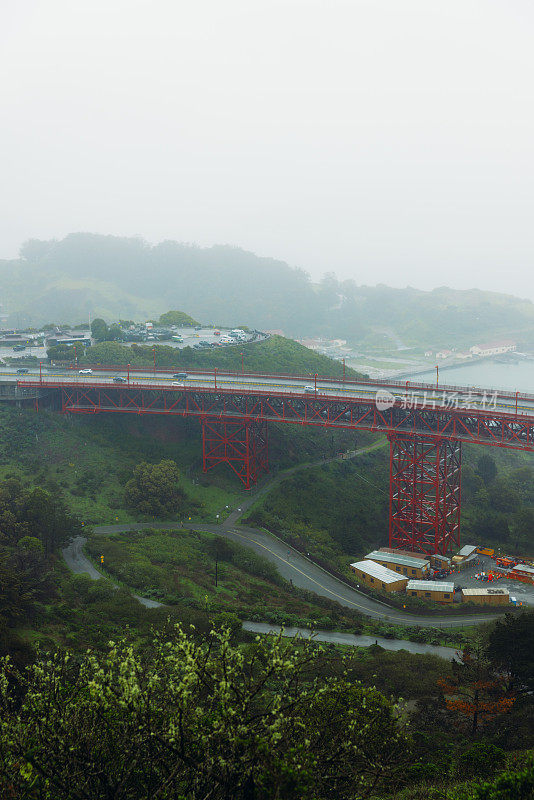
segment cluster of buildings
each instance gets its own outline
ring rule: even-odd
[[[363,560],[351,564],[350,569],[360,582],[372,589],[384,592],[404,592],[409,596],[441,603],[450,603],[454,602],[455,588],[454,582],[437,580],[432,578],[448,575],[455,564],[447,557],[439,554],[429,555],[386,548],[381,548],[367,554]],[[482,587],[461,589],[461,601],[486,605],[508,604],[510,600],[508,588]],[[466,546],[467,553],[463,555],[458,554],[463,561],[477,551],[476,546]]]
[[[476,357],[486,357],[504,354],[510,352],[516,351],[517,347],[516,341],[508,340],[499,340],[478,345],[474,345],[467,351],[459,351],[447,349],[441,349],[436,351],[428,350],[424,353],[427,358],[435,355],[435,358],[443,360],[453,358],[464,360]]]

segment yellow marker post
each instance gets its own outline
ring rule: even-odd
[[[105,563],[104,562],[104,557],[105,556],[101,555],[100,560],[101,560],[101,564]]]

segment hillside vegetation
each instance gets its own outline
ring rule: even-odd
[[[4,308],[11,313],[12,324],[40,324],[50,322],[76,322],[90,315],[108,318],[154,319],[170,307],[181,308],[201,322],[223,325],[245,324],[259,329],[281,329],[291,336],[322,335],[347,338],[350,342],[378,348],[392,330],[405,344],[427,347],[459,346],[511,334],[527,346],[534,346],[534,304],[518,298],[480,290],[458,291],[442,287],[431,292],[362,285],[356,280],[340,281],[330,272],[316,285],[303,270],[292,268],[284,262],[258,256],[235,247],[219,246],[204,248],[168,240],[152,247],[141,239],[75,233],[60,241],[29,240],[22,248],[19,260],[0,261]],[[362,265],[361,280],[368,280],[368,273]]]
[[[241,346],[222,347],[205,350],[197,350],[187,347],[181,349],[163,345],[155,345],[156,365],[161,368],[182,368],[204,370],[217,369],[240,373],[244,365],[245,372],[300,375],[312,377],[316,372],[319,376],[332,377],[343,377],[343,365],[339,362],[317,353],[298,343],[275,334],[264,341],[246,343]],[[154,356],[153,346],[147,346],[134,344],[130,347],[113,342],[104,342],[88,349],[80,361],[87,364],[128,365],[152,368]],[[346,377],[367,377],[346,366]]]

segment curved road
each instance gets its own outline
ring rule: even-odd
[[[473,616],[457,615],[432,616],[417,614],[394,608],[363,593],[329,573],[267,531],[237,524],[238,519],[263,495],[291,474],[298,471],[341,459],[335,458],[293,467],[273,477],[244,499],[240,507],[234,511],[220,525],[201,523],[193,525],[195,531],[216,534],[249,547],[275,565],[282,577],[296,586],[335,601],[364,615],[397,624],[426,627],[453,627],[474,625],[497,618],[502,614],[481,614]],[[68,567],[75,573],[88,573],[93,580],[103,577],[83,553],[84,537],[78,537],[62,552]],[[179,530],[183,528],[182,524],[162,520],[149,523],[135,523],[94,526],[94,531],[101,535],[153,528],[168,530]],[[161,604],[138,595],[133,595],[147,607],[155,607]],[[377,444],[351,452],[351,458],[374,449],[381,444]]]

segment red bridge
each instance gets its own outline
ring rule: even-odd
[[[57,375],[41,368],[21,377],[12,371],[0,374],[0,382],[14,381],[23,395],[31,390],[43,398],[47,393],[59,398],[62,412],[73,414],[116,413],[197,416],[202,423],[204,472],[222,463],[231,467],[248,490],[268,467],[267,422],[274,422],[386,433],[390,442],[390,501],[389,534],[390,546],[429,553],[446,553],[459,544],[461,496],[461,442],[534,451],[534,396],[509,392],[411,383],[371,382],[302,376],[237,374],[218,371],[172,375],[169,371],[134,370],[122,367],[99,367],[84,375],[69,370]]]

